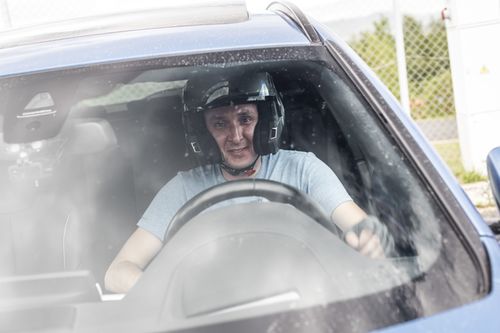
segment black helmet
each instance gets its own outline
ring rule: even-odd
[[[194,154],[203,163],[221,163],[222,159],[218,146],[206,127],[203,113],[207,110],[224,106],[253,103],[257,106],[258,120],[254,131],[253,144],[255,152],[259,155],[265,155],[278,152],[280,139],[284,123],[284,110],[282,102],[269,73],[262,73],[222,75],[218,74],[202,75],[188,81],[183,92],[183,102],[184,106],[183,119],[189,152]]]

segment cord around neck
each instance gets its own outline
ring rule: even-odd
[[[244,176],[242,175],[249,177],[255,174],[257,170],[255,169],[255,165],[259,159],[260,155],[257,155],[256,159],[250,164],[248,166],[241,168],[234,168],[224,163],[224,161],[220,162],[220,166],[221,168],[232,176]]]

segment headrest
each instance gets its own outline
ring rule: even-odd
[[[69,140],[67,144],[66,152],[72,154],[92,154],[102,152],[117,146],[117,139],[114,131],[108,121],[95,118],[97,119],[75,119],[71,121],[71,123],[66,130],[68,131],[68,136]]]

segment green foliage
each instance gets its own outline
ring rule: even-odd
[[[451,77],[451,72],[448,70],[441,73],[435,76],[431,76],[426,80],[421,82],[422,86],[414,93],[424,102],[420,103],[413,103],[412,108],[412,115],[414,119],[433,117],[442,117],[451,116],[455,114],[453,95],[454,94],[450,93],[452,84]]]
[[[448,166],[459,181],[459,182],[463,184],[468,183],[472,183],[486,180],[486,177],[475,171],[467,171],[465,170],[461,161],[460,147],[458,141],[451,141],[447,142],[435,142],[433,145],[438,153]]]
[[[409,16],[404,16],[404,31],[405,47],[411,110],[413,118],[432,118],[453,115],[455,111],[448,53],[446,32],[444,24],[438,20],[432,21],[425,26],[417,20]],[[399,88],[395,41],[391,32],[389,21],[385,16],[375,23],[373,30],[364,32],[349,42],[353,48],[377,74],[395,96],[399,99],[400,95]]]
[[[363,32],[358,39],[352,40],[350,43],[351,47],[356,51],[375,72],[397,98],[399,98],[399,84],[397,84],[398,72],[396,60],[396,51],[394,38],[390,32],[390,26],[387,18],[382,18],[381,20],[374,23],[374,31]]]
[[[462,184],[473,183],[488,180],[484,176],[475,171],[464,171],[461,173],[459,173],[457,177]]]

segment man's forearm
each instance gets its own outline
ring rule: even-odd
[[[109,291],[116,293],[125,293],[129,291],[129,289],[133,287],[142,274],[142,269],[133,263],[128,261],[121,261],[123,262],[113,263],[106,273],[105,278],[105,288]]]
[[[332,221],[344,232],[350,229],[355,225],[363,220],[367,215],[362,209],[353,202],[349,201],[341,204],[334,210],[331,216]]]

